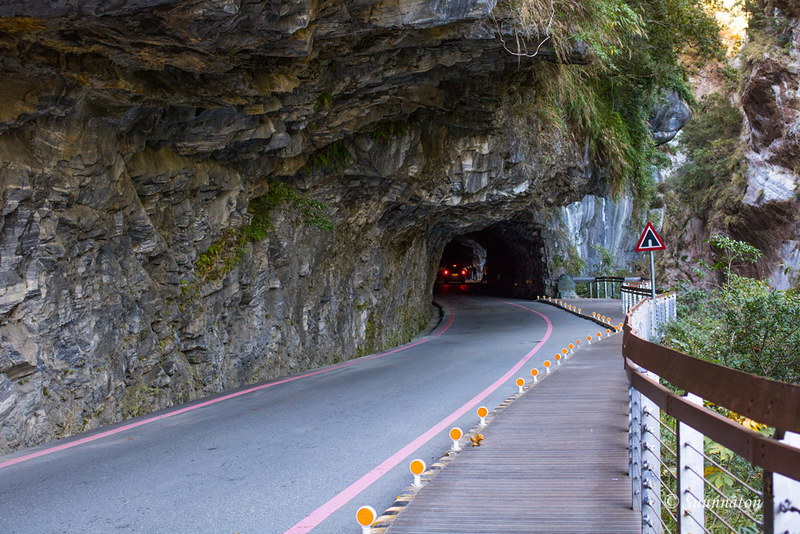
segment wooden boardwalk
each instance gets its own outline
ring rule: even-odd
[[[391,534],[466,533],[605,533],[621,534],[642,532],[639,514],[631,509],[630,479],[627,475],[627,382],[622,365],[621,350],[622,335],[618,334],[580,350],[553,374],[529,390],[499,414],[483,432],[485,439],[481,447],[467,448],[459,454],[426,485],[397,517],[387,531]]]

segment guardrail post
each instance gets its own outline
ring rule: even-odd
[[[661,469],[660,422],[660,410],[657,404],[643,395],[641,399],[642,411],[642,422],[641,437],[642,441],[641,460],[642,498],[642,534],[662,534],[661,515],[661,480],[660,473]],[[648,371],[647,376],[658,383],[659,377]]]
[[[679,533],[691,533],[705,530],[705,523],[704,504],[695,497],[703,498],[705,488],[702,476],[704,472],[704,459],[700,451],[704,451],[704,438],[702,433],[678,420],[677,431],[677,465],[678,523]],[[689,393],[686,397],[688,401],[699,406],[703,405],[702,397]]]
[[[631,480],[632,496],[631,505],[634,510],[641,510],[641,404],[641,394],[634,388],[629,385],[629,476]]]
[[[789,532],[800,532],[800,482],[778,474],[772,474],[772,491],[773,529],[768,534],[775,534]],[[795,448],[800,448],[800,434],[786,432],[781,441]]]

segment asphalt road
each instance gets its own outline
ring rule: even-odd
[[[262,385],[257,390],[193,407],[181,413],[138,418],[118,425],[0,458],[0,533],[272,533],[295,532],[335,533],[360,532],[354,514],[359,505],[372,505],[380,515],[411,480],[407,463],[419,457],[429,465],[442,456],[451,444],[446,432],[454,425],[466,431],[477,423],[475,409],[482,404],[491,410],[516,391],[513,380],[528,373],[571,341],[597,332],[597,325],[553,307],[532,302],[472,296],[452,286],[436,300],[448,311],[438,329],[400,349]]]

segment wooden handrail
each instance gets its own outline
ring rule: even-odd
[[[647,297],[650,297],[652,293],[649,288],[634,287],[623,285],[621,287],[621,292],[634,294]],[[662,292],[657,287],[657,291]]]
[[[662,411],[695,429],[756,465],[765,469],[800,481],[800,450],[755,432],[707,408],[692,403],[649,378],[635,369],[628,358],[625,358],[627,375],[631,386],[654,402]]]
[[[755,432],[704,407],[695,405],[652,380],[639,371],[637,366],[652,372],[678,388],[758,422],[786,431],[800,433],[800,386],[789,384],[746,373],[696,358],[642,339],[629,322],[635,307],[627,315],[623,329],[623,355],[627,374],[631,385],[654,402],[665,412],[747,459],[752,463],[770,471],[800,480],[800,450]]]
[[[800,386],[778,381],[747,373],[690,356],[666,347],[652,343],[638,337],[626,318],[623,341],[623,355],[634,363],[656,374],[678,388],[696,394],[704,399],[761,423],[787,431],[800,433]]]

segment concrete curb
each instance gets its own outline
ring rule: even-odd
[[[605,322],[595,316],[591,316],[572,310],[565,306],[559,303],[560,299],[549,300],[545,297],[536,299],[534,302],[544,303],[558,308],[577,316],[594,322],[606,328],[616,329],[618,325],[615,325],[609,322]],[[587,301],[591,301],[593,299],[586,299]]]

